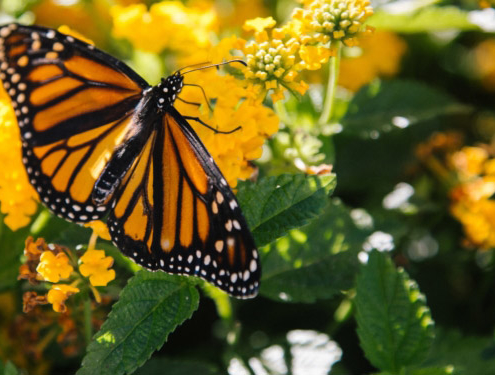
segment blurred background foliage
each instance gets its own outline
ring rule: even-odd
[[[495,33],[495,3],[489,0],[439,1],[431,0],[372,1],[374,13],[367,22],[375,31],[362,37],[357,46],[343,48],[332,121],[319,122],[328,72],[326,68],[301,73],[309,88],[305,95],[286,95],[282,109],[275,106],[281,129],[268,140],[255,168],[260,183],[238,183],[239,198],[260,247],[264,268],[260,296],[250,301],[229,301],[206,286],[197,311],[173,332],[157,353],[136,374],[369,374],[495,374],[495,274],[493,250],[495,246]],[[78,370],[88,341],[78,320],[43,307],[28,314],[22,313],[22,295],[29,287],[17,279],[24,242],[28,234],[73,248],[87,243],[91,232],[54,217],[40,208],[29,226],[13,231],[4,224],[0,228],[0,357],[0,373],[69,374]],[[149,8],[155,1],[114,0],[0,0],[0,25],[14,20],[57,28],[63,24],[92,40],[98,47],[126,61],[152,84],[183,64],[203,61],[193,51],[170,45],[158,53],[138,48],[116,27],[115,9],[140,3]],[[201,37],[213,44],[233,34],[246,37],[241,25],[248,19],[271,16],[282,24],[300,4],[290,0],[184,0],[185,9],[202,9],[213,17]],[[118,278],[106,288],[101,304],[92,306],[93,330],[98,330],[127,279],[136,270],[108,242],[99,245],[115,258]],[[256,212],[256,201],[276,199],[278,211],[272,215],[289,217],[281,229]],[[302,172],[316,175],[331,168],[337,179],[305,180],[307,190],[291,190]],[[287,186],[287,197],[297,196],[306,217],[298,218],[297,206],[273,195],[269,186]],[[83,314],[83,305],[76,300],[70,305],[74,315]],[[274,107],[269,96],[264,104]]]

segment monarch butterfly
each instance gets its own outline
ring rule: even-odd
[[[127,256],[147,269],[198,276],[238,298],[250,298],[256,295],[259,287],[260,269],[258,254],[254,241],[235,197],[214,161],[188,122],[173,106],[184,85],[182,72],[178,71],[155,86],[151,86],[123,62],[84,42],[51,29],[12,23],[0,27],[0,78],[11,100],[21,132],[23,160],[30,181],[37,191],[41,200],[52,212],[70,221],[82,223],[107,217],[107,224],[113,243]]]

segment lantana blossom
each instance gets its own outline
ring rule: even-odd
[[[104,250],[87,250],[85,254],[80,259],[80,263],[79,270],[82,275],[88,277],[93,286],[105,286],[115,278],[115,272],[113,269],[109,269],[113,264],[114,261],[112,257],[106,256]]]

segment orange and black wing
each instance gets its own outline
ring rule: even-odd
[[[23,160],[31,182],[38,192],[41,200],[56,214],[66,219],[79,222],[91,221],[103,217],[108,210],[108,199],[97,205],[92,197],[96,182],[118,146],[133,133],[134,125],[132,116],[144,90],[149,87],[146,82],[122,62],[88,44],[54,30],[33,26],[11,24],[0,27],[0,78],[11,99],[21,132],[23,147]]]
[[[113,240],[123,253],[147,269],[164,271],[176,274],[194,275],[209,281],[237,298],[250,298],[257,294],[260,275],[260,266],[256,246],[234,195],[215,163],[188,123],[172,106],[163,117],[162,124],[158,124],[124,179],[118,192],[107,223]]]

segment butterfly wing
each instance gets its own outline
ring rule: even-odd
[[[142,92],[149,86],[144,80],[122,62],[88,44],[56,31],[39,27],[10,24],[0,27],[0,77],[14,107],[23,143],[23,160],[31,182],[38,192],[41,200],[55,213],[68,220],[84,222],[101,218],[108,211],[107,204],[95,204],[92,195],[95,184],[118,145],[125,141],[134,130],[133,112],[142,96]]]
[[[209,281],[237,298],[250,298],[257,294],[260,275],[260,268],[256,246],[234,195],[212,158],[186,120],[172,107],[164,116],[144,147],[141,154],[127,174],[121,189],[117,194],[114,207],[110,214],[108,223],[112,239],[124,253],[145,268],[179,274],[194,275]]]

